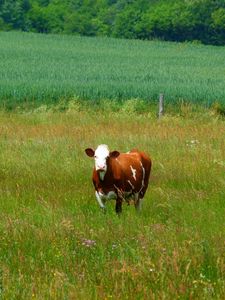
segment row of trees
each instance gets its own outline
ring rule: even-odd
[[[148,39],[158,38],[166,40],[179,41],[190,41],[197,40],[207,44],[225,45],[225,0],[0,0],[0,30],[18,30],[48,33],[68,33],[92,36],[110,36],[123,38]]]

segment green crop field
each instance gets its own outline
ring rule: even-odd
[[[139,98],[144,100],[155,101],[160,93],[164,93],[168,102],[173,103],[180,100],[208,104],[215,102],[225,103],[225,70],[224,47],[218,47],[189,44],[169,43],[153,41],[136,41],[105,38],[91,38],[60,35],[45,35],[28,33],[0,32],[0,106],[13,107],[24,104],[31,104],[37,106],[44,103],[52,104],[61,100],[76,98],[92,100],[103,99],[124,99]]]
[[[118,112],[83,110],[77,105],[62,113],[42,110],[22,112],[0,112],[0,299],[7,299],[147,299],[223,299],[225,294],[225,245],[224,240],[225,218],[225,203],[224,199],[225,181],[225,131],[224,120],[212,110],[193,111],[191,106],[182,106],[181,115],[169,114],[159,121],[155,117],[155,113],[139,114],[124,107]],[[84,154],[85,147],[94,147],[103,142],[108,144],[112,150],[127,151],[135,146],[150,154],[153,161],[153,166],[149,188],[141,211],[138,215],[132,206],[124,205],[121,218],[114,213],[114,204],[108,202],[106,215],[101,212],[95,199],[91,178],[93,161]]]

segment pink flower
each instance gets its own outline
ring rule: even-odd
[[[96,241],[88,239],[83,239],[82,245],[87,247],[91,247],[96,245]]]

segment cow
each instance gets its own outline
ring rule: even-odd
[[[95,164],[93,171],[92,179],[95,190],[96,198],[101,208],[105,209],[106,200],[115,199],[116,203],[115,210],[118,215],[122,212],[122,203],[124,199],[129,204],[131,199],[133,199],[137,211],[140,210],[142,200],[148,187],[149,180],[152,162],[150,158],[143,152],[134,149],[126,153],[121,153],[117,151],[110,151],[107,145],[101,143],[95,151],[91,148],[85,149],[86,154],[90,157],[94,158]]]

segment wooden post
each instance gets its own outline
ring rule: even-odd
[[[161,93],[159,96],[159,108],[158,117],[159,119],[163,116],[164,112],[164,94]]]

